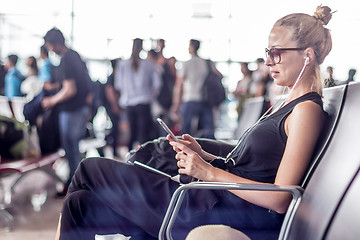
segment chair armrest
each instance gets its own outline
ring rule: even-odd
[[[226,183],[218,182],[191,182],[191,183],[182,185],[176,189],[172,196],[169,204],[159,232],[158,238],[161,240],[166,239],[172,240],[171,231],[176,218],[178,212],[180,208],[185,195],[189,189],[202,189],[225,190],[243,190],[266,191],[277,191],[288,192],[292,193],[292,200],[287,211],[281,230],[280,234],[279,239],[285,239],[288,234],[290,223],[300,202],[302,197],[303,189],[299,186],[294,186],[290,185],[286,186],[274,185],[252,184]]]

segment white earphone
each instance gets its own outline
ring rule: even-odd
[[[305,59],[305,61],[304,65],[308,64],[310,60],[311,59],[307,56]]]
[[[305,56],[305,61],[303,66],[298,76],[298,77],[295,82],[288,95],[289,97],[290,95],[290,94],[293,90],[297,84],[301,77],[306,67],[310,60],[311,59],[307,56],[306,58]]]

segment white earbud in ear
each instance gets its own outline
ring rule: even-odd
[[[308,56],[305,58],[305,64],[304,62],[305,65],[309,63],[310,59]]]

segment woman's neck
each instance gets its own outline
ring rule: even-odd
[[[311,84],[309,87],[308,84],[300,84],[302,85],[295,86],[295,87],[291,92],[289,96],[287,97],[286,102],[286,103],[291,102],[291,101],[312,91]]]

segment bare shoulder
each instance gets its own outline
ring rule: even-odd
[[[318,104],[312,101],[308,100],[309,101],[305,101],[298,104],[294,107],[293,112],[295,116],[304,117],[310,115],[309,117],[313,116],[314,117],[319,117],[324,116],[324,112],[322,107]]]
[[[290,128],[293,126],[297,128],[302,126],[308,128],[316,128],[321,127],[325,119],[325,115],[323,110],[321,106],[318,104],[312,101],[305,101],[296,105],[289,117],[287,123],[288,121],[288,127]]]

